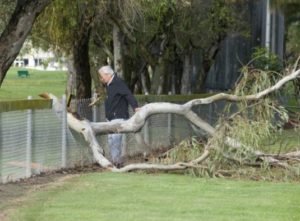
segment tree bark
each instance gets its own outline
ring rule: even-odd
[[[184,56],[183,68],[183,72],[181,80],[181,94],[191,94],[191,70],[192,72],[191,63],[191,55],[188,51]]]
[[[94,36],[94,44],[103,50],[107,56],[110,62],[108,62],[109,64],[107,65],[112,65],[109,63],[114,60],[114,56],[111,50],[110,49],[105,43],[103,39],[100,35],[99,33],[95,33]]]
[[[123,61],[122,44],[122,33],[119,28],[115,23],[113,26],[113,37],[114,55],[114,70],[118,75],[120,78],[124,79],[124,73],[123,66],[124,68]]]
[[[159,95],[163,93],[163,87],[165,79],[165,63],[163,58],[161,57],[158,62],[154,68],[153,74],[151,82],[151,93]]]
[[[150,84],[150,80],[148,70],[148,68],[146,64],[145,70],[142,70],[141,75],[141,76],[142,92],[146,95],[150,94],[149,93],[149,89],[148,89]]]
[[[52,2],[52,0],[38,0],[40,1],[32,0],[18,0],[16,7],[5,29],[2,33],[0,37],[0,86],[1,86],[8,70],[15,59],[19,53],[27,37],[30,32],[35,21],[38,16],[43,10],[44,8]]]
[[[167,40],[168,40],[166,36],[163,36],[159,46],[159,54],[156,65],[152,67],[153,71],[154,69],[151,81],[151,93],[154,94],[162,94],[163,90],[163,87],[165,79],[165,72],[164,74],[165,69],[166,61],[164,57],[165,55],[166,46]]]
[[[79,99],[91,98],[91,76],[90,72],[89,53],[89,43],[91,28],[91,19],[93,18],[88,18],[84,17],[80,22],[79,24],[79,28],[76,41],[74,42],[73,55],[74,66],[76,74],[76,98]]]
[[[76,86],[76,72],[74,66],[74,61],[72,57],[70,56],[67,61],[67,65],[68,73],[67,80],[66,93],[67,97],[72,94],[74,95],[74,91],[75,91],[73,87],[74,87],[75,84]]]

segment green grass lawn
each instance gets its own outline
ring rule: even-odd
[[[22,207],[17,209],[11,217],[12,221],[74,221],[79,220],[98,221],[113,220],[132,221],[137,220],[152,221],[168,220],[172,221],[187,220],[231,220],[260,220],[285,221],[300,220],[300,183],[275,183],[232,180],[195,178],[188,176],[165,174],[124,174],[102,173],[92,173],[70,179],[58,187],[52,187],[45,191],[32,194],[29,200],[22,203]]]
[[[29,96],[33,96],[33,98],[39,98],[38,96],[40,93],[47,92],[54,94],[57,96],[63,96],[66,86],[66,82],[67,76],[65,71],[44,71],[31,69],[27,69],[31,75],[28,77],[18,77],[17,72],[20,68],[16,68],[12,67],[14,68],[10,68],[5,79],[0,89],[0,100],[8,100],[25,99]]]

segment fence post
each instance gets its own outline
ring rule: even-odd
[[[146,144],[149,145],[150,144],[149,133],[149,118],[145,121],[144,128],[144,139]]]
[[[170,144],[171,144],[172,139],[171,141],[172,131],[172,114],[168,114],[167,122],[168,126],[167,124],[168,130],[169,131],[167,131]]]
[[[167,116],[167,133],[169,141],[170,145],[171,144],[172,126],[172,114],[169,113]],[[171,91],[167,94],[171,95],[172,93]]]
[[[98,109],[97,111],[97,106],[95,103],[92,108],[93,117],[92,118],[93,122],[97,122],[97,113]],[[95,99],[97,99],[97,95],[96,91],[94,91],[93,98],[94,100],[91,101],[97,100]]]
[[[2,163],[4,158],[3,157],[3,152],[2,137],[2,124],[3,126],[2,121],[2,114],[0,111],[0,183],[4,182],[3,181],[2,175],[3,167],[3,163]]]
[[[28,109],[27,112],[27,134],[26,151],[26,177],[30,177],[31,175],[31,170],[32,152],[32,109]],[[28,96],[28,100],[31,100],[32,98],[32,96]]]
[[[66,97],[65,93],[62,97],[62,148],[61,163],[62,168],[64,168],[66,167],[66,163],[67,141],[67,118],[66,101]]]
[[[123,133],[122,135],[122,139],[121,154],[123,156],[127,156],[127,134]]]

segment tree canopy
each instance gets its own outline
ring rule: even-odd
[[[111,0],[78,0],[72,4],[65,0],[44,0],[44,5],[39,10],[32,22],[33,30],[29,36],[31,28],[21,33],[26,33],[34,46],[53,51],[60,56],[64,56],[69,65],[69,74],[73,73],[76,78],[76,85],[73,85],[77,98],[86,98],[91,96],[92,78],[96,87],[100,91],[100,85],[96,72],[99,66],[107,64],[114,65],[116,70],[127,83],[132,91],[140,93],[167,94],[167,93],[184,94],[203,92],[206,78],[215,65],[217,56],[222,49],[225,41],[232,36],[240,36],[250,43],[252,32],[250,8],[257,3],[253,1],[213,0],[208,1],[180,0]],[[299,14],[296,8],[300,4],[296,1],[283,1],[271,0],[272,7],[281,9],[286,18],[286,57],[294,61],[299,49],[299,42],[298,37],[299,27],[298,20]],[[22,6],[32,11],[34,1],[27,0],[14,2],[3,0],[0,10],[1,17],[0,24],[0,30],[7,28],[9,24],[9,20],[17,18],[16,14],[10,16]],[[20,49],[16,48],[14,55],[10,57],[9,61],[2,64],[2,81],[6,71]],[[245,58],[251,59],[253,48],[246,52]],[[244,59],[239,63],[246,63],[249,61]],[[8,60],[2,57],[1,61]],[[4,33],[2,33],[2,41],[4,38]]]
[[[89,39],[89,59],[94,71],[98,67],[105,64],[107,56],[113,63],[113,58],[119,53],[122,66],[123,77],[133,90],[140,92],[163,93],[167,93],[173,89],[173,93],[180,93],[181,82],[184,73],[190,74],[192,65],[184,65],[185,58],[189,59],[196,53],[202,54],[204,70],[201,75],[207,74],[223,41],[228,34],[245,30],[245,24],[240,21],[240,4],[218,0],[208,1],[188,1],[184,0],[176,1],[171,0],[155,1],[142,0],[134,1],[125,1],[115,0],[113,1],[78,1],[67,8],[68,1],[53,1],[52,5],[44,11],[35,25],[32,35],[32,39],[35,45],[39,45],[45,48],[51,48],[66,54],[71,55],[74,48],[74,42],[78,39],[79,25],[83,18],[90,18],[91,32]],[[201,86],[205,77],[200,75],[197,80]],[[116,27],[120,31],[116,39],[113,34]],[[118,41],[120,46],[118,52],[114,51]],[[95,76],[93,81],[97,81]]]

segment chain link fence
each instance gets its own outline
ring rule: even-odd
[[[34,109],[30,110],[20,110],[4,112],[0,112],[0,183],[15,181],[21,178],[29,177],[34,174],[38,174],[42,172],[60,169],[61,168],[80,166],[92,163],[93,159],[88,148],[83,144],[77,142],[71,132],[66,126],[64,111],[57,113],[50,109]]]
[[[92,153],[80,134],[67,128],[66,123],[66,110],[57,113],[51,109],[29,109],[23,110],[0,112],[0,173],[1,183],[13,181],[46,171],[69,167],[81,166],[87,164],[91,164],[93,161]],[[168,148],[188,137],[196,135],[190,123],[184,119],[184,117],[172,114],[158,114],[149,117],[141,130],[137,133],[129,133],[124,135],[122,151],[124,156],[133,156],[141,153],[146,150],[151,151],[164,148]],[[104,111],[104,104],[99,104],[90,108],[91,99],[73,100],[70,106],[77,111],[79,115],[86,118],[91,121],[97,122],[106,121]],[[214,105],[205,105],[196,109],[196,112],[200,113],[204,119],[208,119],[210,123],[216,119]],[[99,135],[97,139],[105,151],[107,157],[109,158],[109,149],[107,143],[107,135]],[[145,102],[140,102],[140,106],[144,106]],[[133,114],[131,110],[130,114]]]
[[[66,119],[66,109],[58,113],[49,108],[47,109],[31,109],[0,112],[0,182],[3,183],[13,181],[46,171],[70,167],[81,166],[93,163],[93,158],[92,153],[81,135],[68,129]],[[122,151],[123,156],[133,156],[141,154],[146,150],[153,151],[170,148],[184,139],[194,136],[204,136],[205,132],[193,127],[193,125],[182,116],[173,114],[157,114],[149,117],[141,130],[137,133],[129,133],[124,135]],[[91,99],[84,99],[82,100],[75,100],[71,102],[72,109],[77,111],[79,115],[93,122],[101,122],[106,121],[104,111],[104,104],[99,104],[90,108]],[[214,103],[205,105],[200,105],[193,108],[193,111],[210,124],[215,126],[219,115],[221,115],[227,102],[219,101]],[[96,137],[106,153],[105,156],[109,158],[109,149],[107,143],[107,135],[100,135]],[[147,102],[139,100],[139,103],[142,107]],[[176,103],[184,103],[184,101],[176,101]],[[63,102],[66,102],[64,97]],[[133,114],[130,109],[130,114]]]

